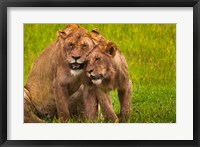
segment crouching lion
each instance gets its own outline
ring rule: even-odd
[[[89,77],[85,85],[84,96],[84,100],[86,111],[86,115],[92,120],[96,119],[97,113],[97,104],[99,103],[105,115],[106,120],[113,122],[124,121],[128,121],[130,117],[130,107],[131,99],[132,83],[129,77],[128,66],[125,58],[115,44],[110,41],[105,42],[101,43],[95,47],[87,57],[88,62],[86,68],[87,76]],[[119,120],[113,109],[111,99],[109,96],[109,91],[117,88],[120,103],[121,107],[120,109]]]
[[[73,24],[68,26],[64,29],[58,32],[58,37],[57,42],[53,43],[43,51],[35,63],[26,83],[24,87],[24,122],[45,122],[39,118],[40,115],[51,117],[55,116],[59,117],[62,122],[68,121],[70,115],[68,103],[69,99],[80,87],[82,83],[83,79],[83,70],[85,66],[85,61],[86,57],[91,51],[94,47],[95,43],[95,39],[93,40],[90,33],[85,29],[77,25]]]

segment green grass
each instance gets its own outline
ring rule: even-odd
[[[82,26],[89,30],[97,27],[106,38],[115,42],[124,54],[128,62],[130,76],[133,83],[132,101],[131,122],[144,123],[172,123],[176,122],[176,24],[83,24]],[[56,31],[64,28],[66,24],[24,24],[24,82],[25,84],[34,62],[37,58],[43,49],[47,47],[52,42],[56,40]],[[110,92],[112,98],[114,109],[117,114],[119,111],[119,103],[116,91]],[[70,120],[70,122],[79,122],[82,120]],[[56,122],[55,118],[52,122]]]

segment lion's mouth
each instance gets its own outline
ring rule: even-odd
[[[84,68],[84,63],[80,63],[82,64],[76,62],[74,63],[70,63],[69,66],[72,70],[79,70]]]
[[[100,74],[96,76],[90,75],[90,76],[92,83],[98,86],[99,85],[102,83],[103,76],[104,75]]]
[[[90,75],[90,78],[93,80],[102,80],[103,79],[103,75],[101,74],[100,74],[96,76]]]

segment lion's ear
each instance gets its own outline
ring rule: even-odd
[[[57,33],[57,35],[63,38],[67,38],[68,35],[74,30],[80,27],[79,25],[75,24],[68,24],[63,30],[59,30]]]
[[[98,35],[100,34],[100,33],[99,29],[95,28],[91,30],[93,31],[92,32]]]
[[[114,47],[110,47],[107,51],[108,53],[114,57],[116,52],[116,49]]]
[[[57,36],[59,36],[63,38],[65,38],[69,35],[65,32],[66,31],[60,30],[58,31],[57,32]]]
[[[110,41],[107,43],[107,45],[106,52],[114,57],[116,53],[117,48],[115,44]]]
[[[95,28],[93,30],[92,28],[91,35],[91,36],[96,46],[97,45],[100,43],[105,41],[105,39],[101,34],[99,30],[100,29]]]

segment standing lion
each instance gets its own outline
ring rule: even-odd
[[[113,122],[124,121],[128,121],[130,117],[131,94],[132,88],[132,83],[130,79],[128,69],[128,65],[125,58],[118,48],[113,42],[109,41],[103,41],[98,44],[90,53],[87,58],[88,62],[86,67],[86,71],[88,78],[85,84],[84,97],[84,101],[86,110],[86,114],[89,119],[95,120],[97,115],[97,108],[98,102],[102,108],[106,118],[106,120]],[[120,103],[120,111],[119,118],[115,113],[113,109],[111,99],[108,92],[114,89],[118,89],[118,95]]]

